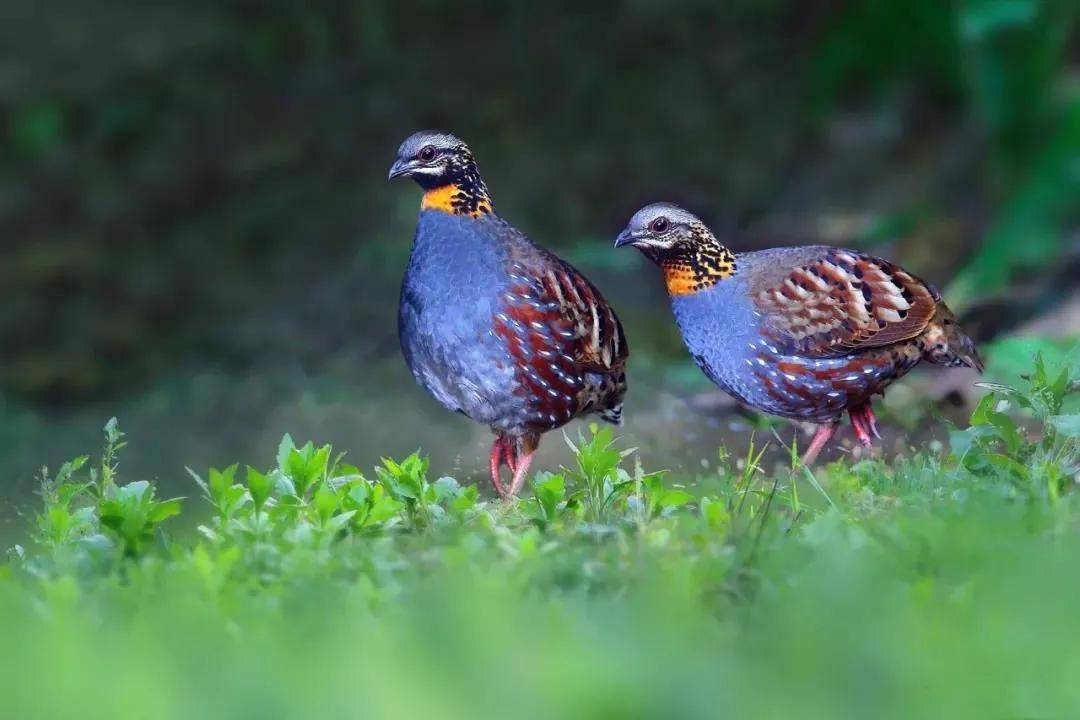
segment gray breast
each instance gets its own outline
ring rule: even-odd
[[[697,294],[673,297],[672,304],[676,319],[688,348],[703,371],[722,389],[748,405],[768,413],[797,419],[824,422],[835,421],[848,406],[864,403],[869,393],[884,387],[898,372],[886,349],[851,357],[815,358],[788,354],[761,331],[763,320],[753,304],[744,282],[737,275]]]
[[[499,294],[506,285],[504,248],[490,236],[489,222],[429,210],[421,213],[403,286],[399,310],[399,336],[405,359],[417,382],[444,406],[483,423],[496,426],[506,425],[519,411],[520,399],[514,395],[513,371],[500,339],[493,333],[492,320]]]
[[[672,309],[686,345],[697,364],[709,378],[726,392],[749,404],[756,404],[757,398],[753,388],[747,382],[745,363],[752,351],[752,347],[760,338],[758,317],[748,297],[742,280],[737,276],[721,281],[711,288],[694,294],[672,297]]]

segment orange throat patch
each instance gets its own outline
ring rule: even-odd
[[[676,296],[692,294],[711,286],[712,282],[704,286],[690,265],[679,263],[664,263],[662,268],[665,284],[670,295]]]
[[[735,257],[727,250],[721,247],[714,250],[700,251],[690,256],[661,259],[660,264],[669,295],[676,296],[693,294],[707,289],[735,273]]]
[[[486,192],[468,188],[459,184],[449,184],[427,190],[422,197],[421,210],[430,209],[437,210],[457,215],[467,215],[474,218],[478,218],[493,211],[493,205]]]

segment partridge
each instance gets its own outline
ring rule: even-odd
[[[401,290],[398,321],[401,349],[415,380],[443,406],[490,427],[495,436],[490,455],[491,482],[501,497],[512,497],[521,488],[541,435],[591,412],[606,420],[620,424],[626,386],[627,343],[617,316],[593,284],[569,264],[538,245],[498,215],[469,147],[454,135],[436,132],[417,132],[402,142],[388,178],[411,177],[424,191],[410,257]],[[499,477],[504,463],[513,474],[507,486]]]
[[[720,388],[743,403],[762,412],[820,425],[802,460],[810,465],[835,431],[845,411],[860,442],[868,448],[879,435],[870,399],[923,360],[950,367],[966,366],[981,372],[983,366],[973,341],[961,331],[937,289],[889,261],[853,250],[824,246],[787,247],[735,254],[726,248],[697,216],[672,204],[658,203],[641,208],[615,240],[615,247],[633,245],[662,269],[674,316],[685,343],[698,366]]]

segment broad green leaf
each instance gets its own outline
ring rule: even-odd
[[[150,512],[148,518],[149,522],[155,524],[159,523],[166,519],[180,514],[181,510],[181,498],[175,498],[169,500],[156,503]]]
[[[366,505],[371,493],[370,487],[365,480],[349,487],[347,494],[348,498],[358,505]]]
[[[256,508],[260,510],[270,496],[270,494],[274,483],[270,476],[261,473],[251,466],[247,466],[246,471],[246,483]]]
[[[325,485],[321,485],[315,493],[314,498],[314,506],[317,514],[321,522],[325,523],[333,514],[339,505],[339,499],[336,493]]]
[[[558,506],[563,500],[565,496],[565,479],[563,475],[546,473],[539,473],[533,487],[534,495],[546,520],[551,521],[555,519]]]
[[[294,442],[290,434],[286,433],[280,442],[278,447],[277,456],[278,468],[284,471],[287,465],[289,456],[296,448]]]
[[[456,497],[461,491],[460,485],[453,477],[441,477],[433,483],[434,492],[436,501],[441,502],[449,498]]]
[[[474,507],[478,499],[478,489],[476,485],[471,485],[462,489],[456,497],[451,501],[450,506],[453,511],[457,513],[461,513]]]
[[[238,465],[234,464],[221,471],[211,467],[209,474],[209,487],[211,496],[215,502],[220,504],[226,497],[227,490],[232,487],[235,481],[235,476],[238,469]]]
[[[382,496],[375,499],[371,507],[367,520],[370,523],[381,523],[391,519],[405,508],[405,504],[388,496]]]
[[[663,508],[671,508],[686,504],[694,500],[694,496],[688,492],[676,489],[670,489],[664,491],[658,503]]]

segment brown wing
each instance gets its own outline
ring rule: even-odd
[[[531,422],[555,427],[588,410],[601,410],[618,403],[625,389],[623,375],[628,348],[619,320],[599,292],[575,269],[551,256],[542,262],[514,262],[510,269],[510,285],[504,295],[502,308],[495,316],[495,332],[504,339],[515,366],[520,392],[530,398],[534,414]]]
[[[758,310],[764,317],[765,330],[776,340],[803,354],[819,357],[843,355],[859,349],[885,346],[915,337],[923,332],[935,314],[939,297],[927,284],[890,262],[851,251],[822,247],[820,255],[793,267],[779,281],[771,271],[770,285],[752,287],[753,299]]]

